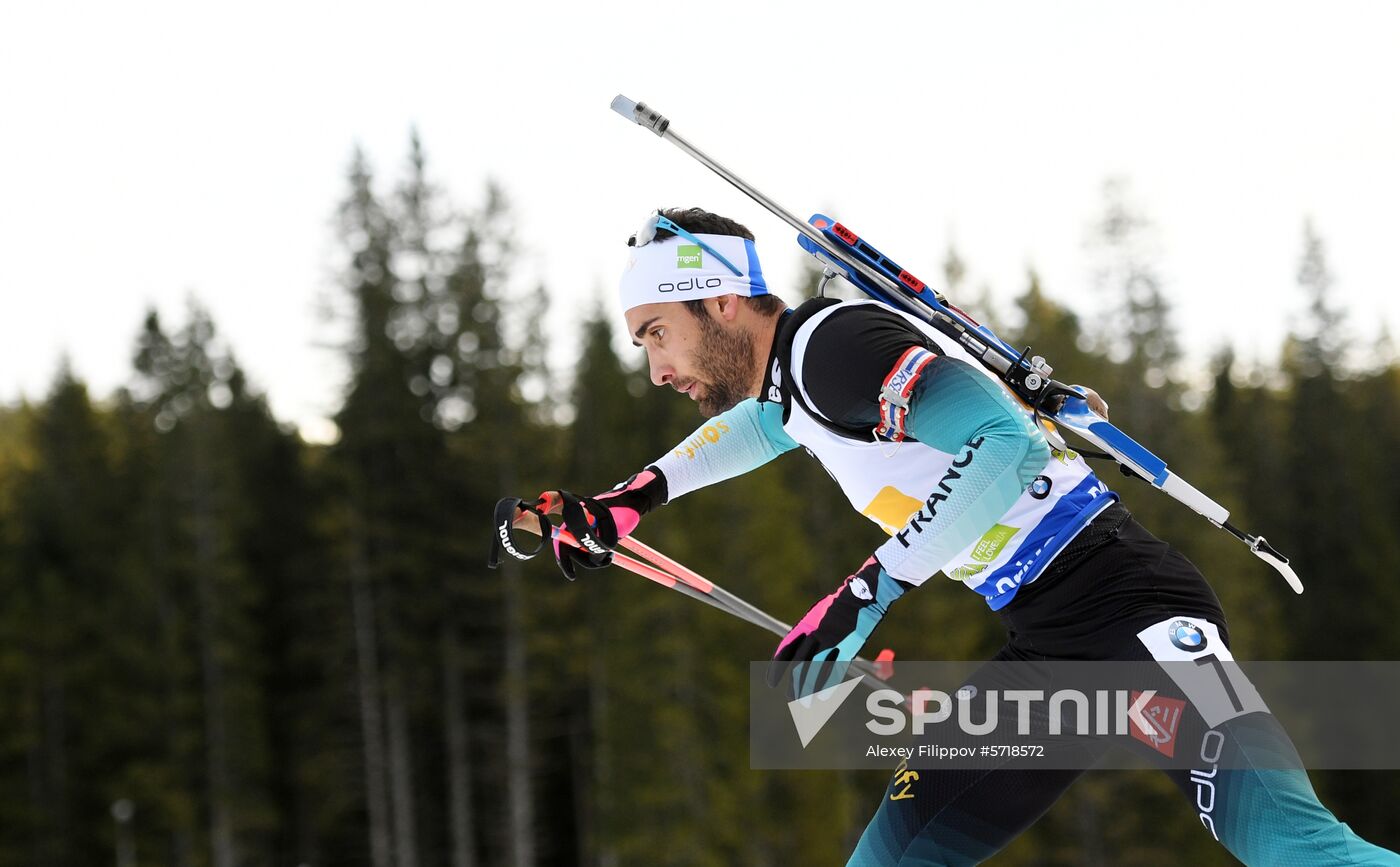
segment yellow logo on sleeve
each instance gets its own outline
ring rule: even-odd
[[[872,501],[862,510],[862,514],[876,522],[887,534],[892,536],[909,521],[913,514],[924,506],[924,501],[907,495],[892,486],[885,486],[880,490]]]
[[[677,447],[673,453],[678,457],[685,457],[692,461],[698,452],[707,444],[717,443],[724,434],[729,433],[731,429],[725,421],[721,420],[713,424],[705,426],[699,430],[688,440]]]

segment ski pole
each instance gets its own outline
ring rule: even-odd
[[[695,587],[697,582],[702,582],[710,588],[709,593],[722,600],[731,608],[746,613],[744,618],[759,625],[780,636],[786,636],[791,627],[727,590],[712,583],[697,573],[638,540],[628,537],[621,540],[621,545],[679,576],[688,578]]]
[[[652,564],[614,551],[613,564],[669,589],[674,590],[781,636],[787,634],[788,628],[775,618],[714,585],[703,577],[639,542],[628,540],[647,553],[640,552],[643,556],[656,555]],[[564,528],[549,523],[549,531],[551,538],[582,550],[582,545]],[[536,534],[543,528],[530,519],[532,512],[521,510],[514,520],[514,527]],[[668,567],[678,574],[666,571]]]
[[[653,562],[648,563],[614,551],[614,565],[709,605],[730,615],[783,637],[791,631],[791,626],[710,581],[695,571],[636,539],[625,537],[620,545]],[[498,540],[507,544],[506,550],[518,559],[528,559],[539,552],[522,553],[499,534],[517,528],[538,535],[548,532],[552,538],[582,550],[580,543],[566,530],[547,521],[541,513],[528,509],[518,508],[514,517],[507,520],[509,527],[498,527]],[[883,682],[891,675],[894,652],[886,648],[880,652],[874,662],[858,656],[848,662],[850,669],[862,675],[865,685],[872,689],[884,688]],[[501,506],[512,501],[504,500],[498,505],[498,514]]]
[[[700,594],[704,600],[737,616],[781,636],[786,634],[789,627],[761,610],[719,587],[694,571],[636,539],[626,537],[620,541],[620,545],[640,555],[645,561],[639,561],[615,553],[615,560],[624,568],[652,578],[635,567],[646,569],[658,567],[670,582],[656,581],[681,592],[692,590]],[[551,536],[577,548],[582,546],[566,529],[551,525]],[[553,513],[558,503],[551,492],[541,494],[539,511],[548,514]],[[523,505],[516,519],[516,525],[534,532],[534,528],[526,517],[532,511],[524,509]]]

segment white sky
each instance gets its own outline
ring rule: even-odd
[[[316,302],[334,289],[332,220],[352,146],[362,143],[383,179],[399,175],[411,125],[420,128],[435,174],[462,204],[475,204],[489,175],[511,194],[525,251],[521,285],[545,279],[557,302],[549,323],[565,368],[575,352],[575,322],[600,290],[610,295],[626,237],[654,205],[697,204],[735,217],[756,230],[772,286],[791,281],[800,258],[789,230],[675,149],[607,110],[615,92],[648,102],[671,117],[676,130],[800,215],[825,209],[934,284],[949,240],[1001,305],[1024,288],[1026,267],[1035,265],[1052,296],[1090,312],[1084,239],[1106,176],[1123,175],[1160,232],[1164,271],[1187,348],[1199,360],[1228,338],[1247,355],[1272,354],[1301,302],[1294,280],[1304,218],[1311,216],[1326,240],[1340,295],[1361,335],[1400,320],[1400,3],[790,3],[424,4],[276,3],[10,3],[0,7],[0,402],[43,395],[65,350],[99,396],[129,377],[131,346],[147,303],[178,320],[190,291],[201,298],[278,415],[320,436],[345,379]]]

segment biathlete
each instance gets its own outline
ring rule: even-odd
[[[610,491],[590,498],[559,491],[565,527],[592,551],[554,544],[564,573],[609,563],[608,543],[631,534],[646,513],[691,491],[752,470],[801,445],[833,476],[854,508],[891,534],[869,559],[808,611],[776,648],[768,679],[805,695],[829,685],[830,664],[854,658],[895,601],[940,572],[983,597],[1007,628],[1007,641],[994,660],[1067,660],[1184,661],[1208,647],[1218,659],[1230,661],[1228,629],[1218,599],[1200,573],[1184,556],[1140,526],[1078,454],[1051,449],[1033,417],[973,357],[919,320],[877,302],[817,298],[791,310],[767,287],[751,233],[741,224],[699,209],[656,211],[634,237],[620,287],[628,334],[647,354],[652,382],[688,396],[721,434],[698,449],[676,448]],[[1167,770],[1208,832],[1245,864],[1308,865],[1400,864],[1400,856],[1364,841],[1320,804],[1304,770],[1250,767],[1251,750],[1294,756],[1292,744],[1262,703],[1248,703],[1235,714],[1196,727],[1217,755],[1209,771]],[[897,773],[848,862],[853,865],[960,865],[980,863],[1001,849],[1045,812],[1082,772],[1013,767]],[[1089,390],[1090,407],[1106,417],[1107,405]]]

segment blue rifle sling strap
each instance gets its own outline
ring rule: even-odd
[[[936,357],[934,352],[918,346],[911,346],[901,357],[884,380],[879,397],[880,423],[874,430],[874,435],[881,440],[898,443],[905,439],[905,422],[909,407],[909,399],[926,366]]]

